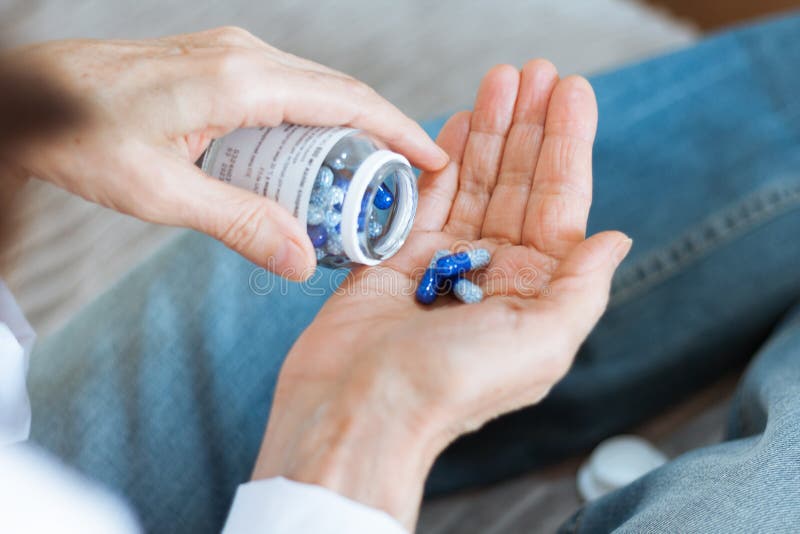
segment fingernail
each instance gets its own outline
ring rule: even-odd
[[[309,267],[313,265],[310,256],[303,247],[291,239],[284,239],[279,246],[274,256],[274,260],[276,268],[275,273],[282,277],[292,279],[304,279],[308,277]]]
[[[627,238],[620,241],[615,247],[612,253],[612,258],[617,266],[622,262],[632,248],[633,241],[631,238]]]
[[[437,148],[442,162],[440,166],[440,168],[442,168],[449,163],[450,158],[448,153],[442,148],[437,145],[435,145]]]

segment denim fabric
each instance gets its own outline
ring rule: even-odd
[[[753,361],[735,397],[727,439],[724,443],[689,452],[627,486],[592,503],[574,515],[561,529],[563,534],[596,532],[665,533],[683,532],[714,533],[748,532],[791,533],[800,530],[800,306],[797,306]]]
[[[752,357],[784,312],[799,298],[800,217],[800,69],[800,15],[714,37],[690,49],[591,79],[598,98],[600,122],[595,152],[595,192],[588,232],[614,228],[627,232],[634,240],[634,248],[615,278],[609,309],[581,350],[569,375],[537,406],[500,419],[451,446],[434,468],[427,487],[434,493],[500,479],[586,450],[605,437],[621,432],[693,392]]]
[[[595,154],[595,197],[589,231],[618,228],[634,237],[634,249],[615,279],[610,308],[581,350],[573,369],[540,405],[501,418],[450,447],[437,462],[427,485],[430,494],[496,481],[585,451],[599,440],[642,421],[751,358],[764,345],[740,391],[732,420],[732,442],[688,454],[578,513],[566,528],[602,532],[621,525],[634,531],[776,531],[800,521],[800,399],[797,376],[800,343],[797,322],[790,322],[767,342],[774,327],[799,296],[800,222],[800,16],[795,15],[711,38],[693,48],[594,78],[601,119]],[[312,319],[341,274],[323,270],[307,289],[269,276],[208,238],[188,233],[143,264],[34,351],[29,382],[34,413],[32,439],[124,495],[133,503],[147,529],[208,533],[220,528],[237,484],[247,479],[264,430],[278,370],[294,339]],[[432,134],[444,122],[426,124]]]

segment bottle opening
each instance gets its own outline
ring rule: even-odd
[[[416,194],[415,177],[406,166],[398,162],[391,162],[385,164],[376,174],[369,186],[365,198],[367,199],[366,230],[361,236],[361,247],[365,254],[380,260],[386,259],[396,253],[405,241],[410,231],[416,210]]]
[[[417,207],[417,192],[416,179],[407,160],[396,153],[386,150],[379,150],[368,156],[355,171],[342,213],[342,235],[345,254],[354,262],[373,266],[394,255],[403,245],[411,230]]]

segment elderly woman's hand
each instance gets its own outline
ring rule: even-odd
[[[479,90],[474,111],[456,114],[445,126],[437,142],[449,152],[451,164],[438,173],[422,175],[418,222],[403,251],[380,267],[355,269],[292,349],[281,372],[265,439],[255,472],[255,478],[279,475],[324,486],[393,514],[407,526],[413,527],[425,476],[436,455],[458,435],[477,428],[498,415],[539,401],[567,371],[577,350],[605,309],[612,275],[632,243],[620,232],[604,232],[584,239],[591,198],[591,154],[597,119],[596,103],[590,85],[579,76],[559,80],[552,64],[533,60],[521,72],[505,65],[489,71]],[[479,278],[488,296],[481,304],[463,305],[443,296],[434,307],[423,307],[413,300],[414,283],[436,249],[456,247],[486,247],[494,255],[485,275]]]
[[[192,165],[212,139],[239,127],[276,125],[285,122],[313,125],[347,125],[368,130],[424,169],[438,170],[448,162],[445,154],[429,139],[420,127],[365,85],[341,73],[275,49],[240,28],[224,28],[198,33],[144,41],[102,41],[80,40],[52,42],[12,51],[8,56],[30,68],[41,68],[80,109],[85,118],[78,127],[44,136],[17,152],[2,171],[45,179],[94,202],[149,221],[194,228],[219,239],[257,264],[287,273],[309,273],[317,260],[305,231],[289,212],[274,202],[209,178]]]

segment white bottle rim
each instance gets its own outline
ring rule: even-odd
[[[399,230],[404,233],[398,241],[397,246],[383,257],[379,258],[371,257],[365,253],[359,243],[358,230],[358,217],[362,207],[362,200],[370,184],[382,167],[389,163],[399,163],[411,168],[409,161],[403,155],[384,149],[374,152],[365,158],[356,170],[350,183],[342,208],[341,236],[343,249],[346,255],[354,262],[370,266],[376,265],[395,254],[405,240],[413,220],[416,209],[416,201],[406,202],[401,198],[397,198],[398,205],[395,209],[399,210],[396,214],[401,222],[408,219],[408,228]]]

